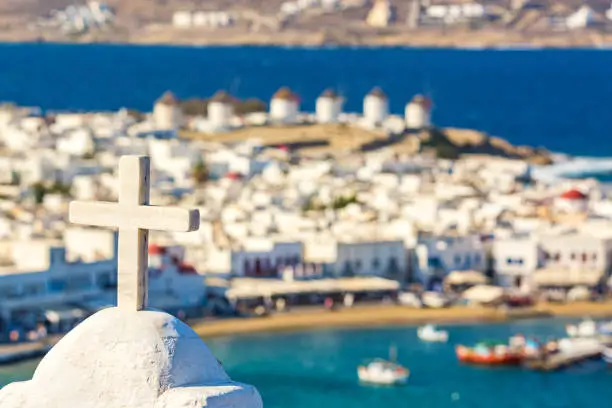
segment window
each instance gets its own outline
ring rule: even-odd
[[[96,285],[101,288],[110,288],[111,286],[111,273],[109,272],[101,272],[103,273],[99,273],[96,277]]]
[[[49,281],[49,290],[55,292],[63,292],[65,289],[66,283],[64,280],[60,279],[53,279]]]
[[[374,258],[372,261],[372,267],[375,271],[376,270],[380,267],[380,260],[378,258]]]
[[[575,253],[571,253],[570,259],[573,260],[577,259],[576,258],[576,254]]]
[[[474,263],[475,265],[479,265],[481,262],[481,255],[479,254],[475,254],[474,259]]]
[[[26,286],[25,284],[23,289],[25,295],[33,295],[42,294],[44,291],[44,286],[41,284],[27,284]]]
[[[459,255],[455,255],[454,258],[454,262],[456,266],[459,266],[461,263],[461,256]]]
[[[593,253],[592,256],[592,260],[595,261],[597,260],[597,253]]]
[[[582,262],[585,263],[587,262],[587,257],[588,259],[587,253],[583,253],[582,256]]]
[[[355,270],[358,271],[361,269],[362,264],[361,260],[356,260],[355,263]]]
[[[507,258],[506,260],[506,264],[509,265],[511,265],[513,262],[512,258]]]
[[[556,252],[558,253],[555,253],[554,257],[554,261],[559,262],[560,260],[560,253]]]

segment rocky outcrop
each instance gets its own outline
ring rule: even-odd
[[[490,136],[483,132],[467,129],[449,128],[435,129],[421,132],[418,136],[423,150],[433,150],[440,157],[449,158],[453,159],[465,154],[477,154],[499,156],[511,158],[522,159],[534,164],[548,164],[552,163],[551,155],[546,149],[527,146],[516,146],[504,139],[498,137]]]

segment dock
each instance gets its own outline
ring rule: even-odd
[[[46,342],[33,342],[27,343],[5,344],[0,344],[0,365],[7,365],[36,358],[43,357],[60,338],[52,337]]]
[[[576,350],[572,352],[566,351],[561,351],[555,354],[550,355],[543,359],[528,360],[524,365],[528,368],[539,371],[554,371],[580,363],[587,360],[598,358],[601,354],[603,349],[596,347],[590,347],[580,350]]]

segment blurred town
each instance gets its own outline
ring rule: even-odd
[[[200,208],[201,229],[194,233],[151,233],[149,252],[150,307],[166,310],[184,319],[207,316],[264,315],[307,307],[346,308],[361,304],[397,303],[414,307],[444,307],[454,304],[527,306],[542,298],[554,301],[593,300],[605,295],[612,265],[612,203],[608,189],[594,179],[574,180],[561,177],[545,152],[522,148],[491,149],[490,138],[478,145],[471,139],[458,143],[432,124],[432,101],[419,94],[406,104],[405,115],[390,115],[386,95],[378,87],[364,97],[363,113],[343,113],[341,96],[328,89],[316,100],[316,113],[301,112],[299,97],[284,87],[273,96],[266,111],[258,111],[261,101],[242,102],[221,91],[206,101],[181,102],[169,91],[156,101],[150,114],[123,109],[117,112],[48,112],[7,104],[0,107],[0,264],[0,331],[4,340],[19,341],[65,332],[91,314],[116,302],[116,235],[113,231],[76,227],[67,222],[68,203],[73,199],[117,201],[118,182],[115,171],[119,157],[128,154],[150,155],[152,162],[152,204]],[[203,114],[186,113],[195,103]],[[256,111],[238,114],[247,105]]]
[[[440,1],[436,0],[263,0],[255,2],[233,1],[184,1],[180,0],[151,2],[116,0],[105,3],[94,1],[83,3],[59,0],[51,1],[31,0],[19,3],[2,0],[0,4],[0,41],[58,41],[213,44],[279,44],[310,45],[333,44],[413,45],[475,47],[502,46],[606,46],[611,42],[612,12],[608,3],[603,0],[554,2],[546,0],[469,1],[463,0]]]

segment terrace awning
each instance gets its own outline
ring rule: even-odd
[[[485,284],[488,282],[488,278],[482,273],[478,271],[472,270],[468,270],[464,271],[454,271],[449,274],[445,279],[445,283],[449,285],[458,285],[471,284],[475,285],[480,284]]]
[[[533,275],[533,280],[535,284],[541,287],[543,286],[562,287],[583,286],[592,287],[598,285],[601,281],[604,275],[602,270],[591,269],[548,268],[536,270]]]

